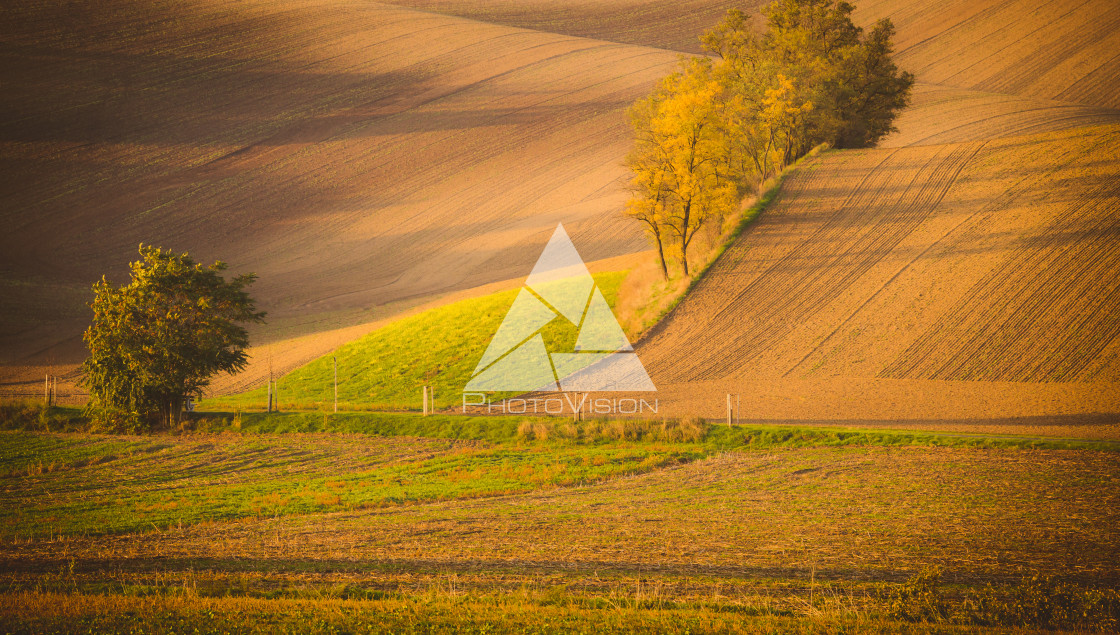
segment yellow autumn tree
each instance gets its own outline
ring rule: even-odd
[[[664,253],[664,241],[671,240],[675,244],[683,274],[689,276],[688,249],[699,229],[707,222],[722,222],[726,215],[736,208],[738,199],[737,188],[726,161],[728,136],[720,114],[723,86],[713,75],[710,59],[683,59],[679,71],[665,78],[654,92],[631,108],[631,118],[636,134],[635,150],[627,157],[627,164],[633,173],[632,188],[634,193],[626,212],[644,222],[658,245],[663,274],[667,275]]]
[[[907,103],[914,77],[898,68],[891,59],[893,28],[889,20],[879,21],[867,35],[851,21],[853,6],[844,0],[776,0],[764,10],[766,29],[754,30],[745,12],[732,9],[721,23],[700,38],[703,45],[718,58],[683,59],[677,72],[664,79],[649,96],[639,101],[629,110],[636,143],[626,162],[633,175],[626,214],[643,222],[658,251],[662,274],[667,277],[666,248],[674,245],[685,277],[689,274],[688,251],[695,234],[705,223],[720,222],[737,207],[740,196],[763,187],[765,181],[818,144],[826,143],[838,147],[871,146],[894,129],[893,120]]]

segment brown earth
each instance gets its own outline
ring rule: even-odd
[[[562,219],[585,258],[600,259],[645,249],[639,228],[619,217],[629,136],[623,111],[674,63],[674,50],[697,52],[696,37],[732,4],[723,0],[523,0],[397,0],[351,5],[332,0],[164,3],[111,1],[76,5],[16,2],[0,30],[4,223],[10,229],[1,237],[0,381],[34,387],[46,364],[71,367],[79,360],[89,284],[103,273],[120,278],[139,241],[176,247],[262,275],[255,291],[272,320],[253,335],[283,368],[303,362],[397,314],[525,275],[555,222]],[[897,27],[897,60],[918,76],[913,103],[880,149],[826,153],[789,178],[777,204],[738,241],[676,312],[638,346],[666,408],[719,416],[727,391],[742,395],[745,418],[982,421],[1115,415],[1119,413],[1115,268],[1116,153],[1120,128],[1120,5],[1103,0],[1039,5],[1022,0],[870,0],[857,3],[857,23],[890,17]]]
[[[753,10],[766,2],[762,0],[449,0],[384,0],[388,4],[400,5],[443,14],[460,16],[486,22],[616,42],[642,45],[690,53],[702,53],[698,36],[721,20],[729,8],[745,8]]]
[[[0,139],[5,168],[0,273],[6,299],[0,315],[0,362],[67,362],[79,360],[89,285],[103,273],[121,279],[140,241],[190,251],[201,260],[226,259],[235,271],[256,271],[255,294],[272,317],[258,342],[364,323],[440,295],[523,275],[560,219],[590,260],[646,249],[640,230],[616,214],[624,198],[622,158],[630,141],[624,110],[670,67],[677,57],[665,51],[499,26],[375,3],[289,2],[231,3],[203,0],[192,3],[17,4],[2,30],[4,117]]]
[[[896,58],[901,67],[913,72],[921,81],[939,85],[1116,108],[1120,108],[1120,19],[1120,5],[1110,0],[1043,1],[1031,0],[863,0],[855,3],[854,21],[866,26],[888,16],[896,27]]]
[[[896,121],[898,132],[892,134],[879,143],[880,147],[897,147],[978,141],[1111,123],[1120,123],[1120,110],[1111,108],[949,87],[918,82],[914,87],[910,105]]]
[[[637,350],[670,405],[676,390],[695,408],[698,401],[711,401],[705,412],[722,413],[726,392],[742,394],[748,418],[845,418],[864,419],[995,418],[1040,415],[1111,414],[1120,412],[1120,320],[1120,282],[1111,274],[1120,264],[1118,233],[1120,125],[1109,125],[978,142],[826,153],[792,174],[775,204],[733,245],[674,313],[639,344]]]

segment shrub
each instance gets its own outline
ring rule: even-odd
[[[916,622],[941,621],[948,616],[948,610],[940,586],[942,573],[939,567],[925,569],[889,591],[887,595],[887,612],[890,617],[907,621]]]
[[[980,598],[971,604],[974,622],[984,624],[1007,625],[1022,625],[1040,628],[1069,628],[1086,627],[1112,631],[1120,624],[1120,593],[1114,590],[1086,590],[1072,584],[1059,581],[1050,576],[1042,576],[1036,574],[1011,589],[1010,593]]]

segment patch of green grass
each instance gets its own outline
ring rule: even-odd
[[[519,493],[540,488],[599,482],[619,475],[634,474],[701,458],[705,450],[696,446],[656,446],[619,443],[584,446],[461,443],[447,440],[354,436],[230,435],[218,437],[113,437],[8,433],[0,435],[0,457],[8,468],[0,477],[0,537],[16,539],[47,535],[158,530],[212,520],[314,513]]]
[[[461,393],[519,291],[512,289],[435,308],[394,322],[337,349],[339,402],[344,410],[418,410],[421,405],[421,386],[433,386],[437,408],[446,408],[460,404]],[[278,380],[278,398],[281,408],[326,408],[333,405],[334,368],[332,355],[326,355],[285,375]],[[208,410],[263,409],[267,402],[267,389],[262,387],[244,393],[205,400],[202,406]],[[574,348],[577,326],[558,316],[542,330],[542,335],[555,353]],[[625,272],[608,272],[593,275],[609,306],[614,307]]]
[[[575,422],[566,419],[365,413],[257,413],[217,419],[211,430],[227,433],[139,437],[10,432],[0,434],[0,537],[16,539],[45,535],[160,530],[212,520],[303,514],[522,493],[544,488],[589,484],[693,461],[731,450],[891,446],[935,446],[993,448],[1116,448],[1103,444],[1023,439],[991,439],[944,434],[777,426],[720,427],[697,421],[594,420]]]
[[[934,446],[943,447],[1047,449],[1084,449],[1120,451],[1119,442],[969,434],[881,429],[871,429],[773,424],[752,424],[729,427],[697,418],[627,419],[590,418],[575,422],[567,417],[550,416],[478,415],[358,412],[333,413],[317,412],[239,413],[206,413],[194,416],[192,425],[200,432],[236,432],[260,434],[340,432],[392,437],[404,436],[509,443],[533,442],[566,445],[581,445],[615,441],[698,444],[712,451],[790,447],[877,446]]]
[[[89,418],[85,416],[81,408],[69,406],[55,406],[47,407],[44,403],[35,401],[0,401],[0,429],[13,430],[63,431],[88,431],[90,426]]]

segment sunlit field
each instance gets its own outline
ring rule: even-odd
[[[4,471],[0,538],[5,596],[0,615],[8,632],[134,630],[138,632],[371,631],[375,632],[615,630],[625,632],[814,631],[822,627],[856,632],[994,632],[1017,625],[1109,631],[1120,616],[1117,577],[1120,453],[1109,443],[768,426],[717,427],[700,421],[595,421],[402,415],[259,415],[242,415],[238,424],[208,417],[195,422],[211,432],[133,437],[12,431],[0,435]]]
[[[1120,633],[1120,140],[1120,3],[1111,0],[453,0],[9,0],[0,19],[0,566],[0,635],[308,633],[1025,634]],[[553,376],[568,392],[519,391],[546,385]]]

